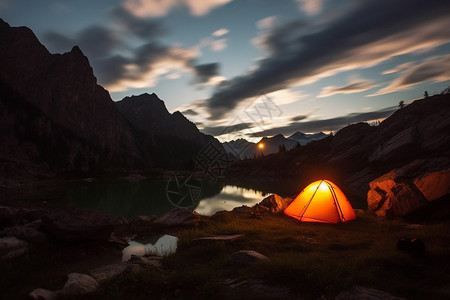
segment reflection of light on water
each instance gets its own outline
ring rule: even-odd
[[[166,256],[172,254],[176,252],[178,239],[177,237],[169,235],[162,235],[154,244],[149,241],[141,243],[134,241],[130,241],[128,246],[122,250],[123,255],[122,257],[122,261],[128,261],[131,257],[131,255],[141,256],[148,255]]]
[[[210,216],[218,211],[225,210],[231,210],[236,207],[242,206],[243,205],[252,206],[260,202],[264,197],[263,193],[258,191],[250,190],[234,186],[225,186],[219,194],[213,197],[204,199],[200,201],[195,211],[202,215]]]

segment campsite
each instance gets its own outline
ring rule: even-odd
[[[0,0],[0,300],[131,299],[204,299],[395,300],[450,299],[450,9],[449,0],[344,0],[108,0],[86,1],[41,0]]]

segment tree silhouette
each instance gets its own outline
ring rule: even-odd
[[[428,92],[426,90],[424,93],[424,97],[426,100],[429,96]]]
[[[401,100],[398,105],[398,106],[400,109],[404,107],[405,105],[404,101],[402,100]]]

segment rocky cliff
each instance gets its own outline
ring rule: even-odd
[[[195,125],[178,112],[170,114],[161,100],[154,94],[128,97],[116,104],[112,100],[108,92],[98,84],[87,58],[76,45],[69,53],[59,54],[51,54],[39,41],[30,29],[23,27],[11,27],[0,18],[0,186],[12,186],[19,182],[65,174],[101,172],[114,170],[145,169],[153,167],[168,168],[186,168],[191,162],[192,158],[205,144],[214,139],[199,132]]]
[[[123,115],[136,129],[141,135],[140,140],[153,155],[158,160],[155,160],[156,166],[163,167],[192,167],[192,157],[199,153],[208,143],[220,144],[214,137],[201,133],[196,126],[179,112],[169,113],[163,101],[155,94],[141,94],[143,95],[127,97],[120,101],[116,102],[117,107]]]
[[[1,156],[3,174],[16,174],[15,169],[20,173],[21,165],[29,167],[33,164],[40,165],[43,170],[88,171],[110,167],[128,167],[142,164],[141,154],[134,140],[134,130],[117,110],[107,91],[98,85],[87,58],[76,45],[70,52],[63,54],[50,54],[29,28],[21,27],[15,28],[0,20],[0,96],[0,108],[2,127]]]

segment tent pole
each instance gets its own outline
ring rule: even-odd
[[[340,222],[344,222],[345,220],[345,218],[341,209],[334,190],[333,186],[327,184],[329,188],[333,198],[334,204],[335,202],[336,209],[340,218]]]
[[[317,185],[317,187],[307,204],[308,205],[305,205],[304,209],[300,212],[298,216],[299,216],[300,220],[299,218],[300,222],[301,220],[303,217],[303,216],[306,212],[306,211],[315,195],[317,192],[317,191],[324,180],[320,180],[322,181]]]

